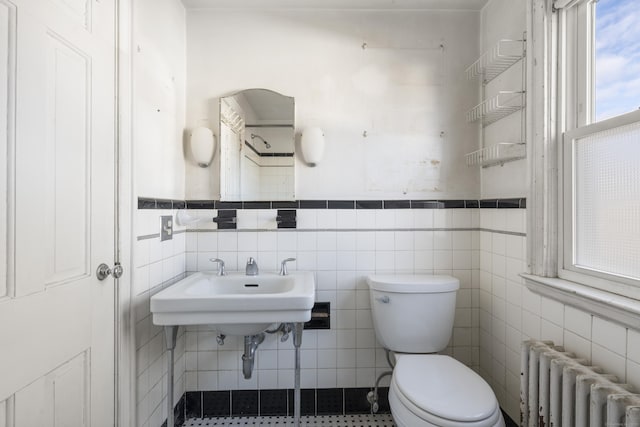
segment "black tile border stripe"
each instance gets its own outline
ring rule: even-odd
[[[356,200],[355,205],[357,210],[358,209],[383,209],[383,201],[381,200]]]
[[[171,200],[156,199],[156,208],[159,209],[173,209],[173,201]],[[180,201],[176,201],[177,203]]]
[[[271,202],[266,201],[262,202],[260,201],[257,201],[253,202],[243,202],[243,209],[271,209]]]
[[[489,199],[485,200],[481,200],[479,201],[480,205],[480,208],[498,208],[498,200],[496,199]]]
[[[499,199],[498,198],[497,203],[498,208],[520,208],[520,199]]]
[[[271,203],[272,209],[297,209],[299,206],[298,201],[272,201]]]
[[[255,147],[245,140],[245,146],[249,147],[257,156],[262,157],[293,157],[295,153],[285,152],[263,153],[257,151]]]
[[[230,209],[234,210],[243,209],[243,202],[229,202],[215,201],[214,203],[215,209]]]
[[[207,209],[211,209],[209,210],[215,209],[215,201],[211,200],[190,200],[186,202],[187,209],[200,209],[204,210]]]
[[[466,201],[464,200],[443,200],[438,202],[442,203],[445,209],[455,208],[458,209],[462,208],[466,208]]]
[[[191,391],[185,392],[176,408],[182,418],[261,416],[282,416],[293,415],[294,405],[294,389],[266,389],[260,390]],[[317,389],[301,389],[301,415],[336,415],[369,414],[371,409],[366,397],[371,388],[321,388]],[[379,413],[391,413],[388,401],[388,387],[379,387],[378,392]]]
[[[329,200],[328,199],[327,204],[328,209],[355,209],[355,201],[339,200]]]
[[[156,209],[156,201],[155,199],[143,198],[138,198],[138,209]]]
[[[177,427],[191,418],[239,417],[248,415],[245,413],[234,413],[234,397],[241,399],[235,406],[243,412],[249,409],[257,408],[257,416],[293,416],[293,389],[265,389],[261,390],[189,391],[184,393],[174,408],[174,423]],[[302,415],[343,415],[370,414],[370,408],[366,397],[371,388],[327,388],[323,389],[301,389],[302,405]],[[388,398],[389,387],[379,387],[378,392],[379,414],[391,414]],[[506,427],[518,425],[503,411]],[[167,425],[165,420],[163,427]]]
[[[412,200],[410,201],[411,207],[411,209],[440,209],[444,208],[444,205],[439,202],[435,200]]]
[[[327,209],[328,203],[328,201],[324,200],[300,200],[299,203],[299,208],[302,209]]]
[[[387,200],[383,202],[384,205],[384,209],[409,209],[411,208],[411,204],[410,200]]]
[[[492,208],[501,209],[526,208],[526,198],[483,199],[435,200],[315,200],[277,201],[245,201],[229,202],[213,200],[173,200],[138,197],[138,209],[235,209],[239,210],[246,209],[463,209]]]

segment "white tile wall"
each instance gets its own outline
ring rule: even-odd
[[[519,419],[519,382],[521,341],[530,338],[550,340],[602,367],[607,371],[640,388],[640,332],[616,324],[565,304],[531,293],[517,273],[526,271],[526,237],[498,233],[499,231],[525,233],[525,210],[519,209],[496,210],[492,209],[480,209],[480,226],[494,231],[480,231],[480,296],[479,300],[480,318],[480,339],[479,372],[492,386],[502,406],[513,420]]]
[[[477,268],[479,248],[479,231],[457,231],[453,228],[468,228],[479,224],[479,210],[327,210],[312,210],[302,209],[298,211],[298,230],[274,230],[275,211],[264,213],[270,227],[255,232],[254,222],[244,222],[250,214],[238,214],[238,231],[193,231],[187,233],[186,244],[187,273],[213,269],[208,257],[224,258],[229,270],[242,269],[248,256],[255,257],[262,271],[277,270],[280,260],[287,257],[298,258],[289,268],[315,271],[317,283],[317,301],[331,301],[331,330],[304,331],[302,349],[302,387],[371,387],[380,373],[388,370],[385,353],[376,341],[370,309],[368,289],[364,279],[368,274],[386,272],[451,274],[461,280],[453,339],[445,352],[475,368],[479,365],[478,310],[473,308],[478,298],[478,284],[472,269]],[[240,370],[243,341],[235,337],[228,337],[223,347],[217,345],[215,331],[208,326],[187,328],[185,335],[185,390],[204,390],[254,388],[288,388],[293,386],[293,345],[291,339],[284,343],[276,336],[268,336],[257,352],[256,364],[252,380],[245,380]],[[212,212],[201,211],[201,216],[213,216]],[[433,231],[433,227],[449,229]]]
[[[564,304],[531,293],[518,275],[526,269],[525,209],[436,210],[409,210],[298,210],[298,230],[275,230],[275,211],[239,211],[239,231],[215,231],[215,226],[208,223],[198,224],[199,230],[176,234],[172,241],[161,243],[158,237],[137,240],[135,250],[136,268],[134,283],[136,331],[138,426],[159,426],[166,417],[165,403],[166,359],[162,330],[152,324],[149,309],[149,296],[188,273],[213,268],[210,257],[223,257],[229,270],[241,269],[250,255],[256,258],[262,270],[276,270],[281,259],[292,256],[298,259],[290,268],[315,271],[318,286],[317,301],[331,301],[332,330],[305,331],[303,338],[302,387],[370,387],[381,372],[387,370],[385,354],[375,339],[365,278],[369,274],[379,272],[438,273],[455,275],[461,281],[452,340],[445,352],[477,370],[492,386],[502,406],[513,419],[519,419],[520,341],[530,338],[550,339],[640,388],[640,333]],[[293,348],[291,340],[283,343],[275,336],[268,336],[257,353],[256,367],[252,380],[244,380],[240,367],[242,338],[228,336],[224,346],[217,346],[215,331],[209,327],[181,328],[176,353],[176,400],[186,390],[291,388],[293,384]],[[159,217],[172,211],[142,210],[138,213],[138,236],[159,234]],[[202,218],[215,217],[215,211],[189,211]],[[481,227],[482,231],[454,230]]]
[[[155,293],[183,277],[186,270],[186,240],[188,235],[185,231],[186,227],[175,226],[172,240],[160,241],[160,215],[175,215],[175,211],[167,210],[138,210],[136,224],[138,239],[135,243],[134,254],[135,268],[133,286],[136,353],[136,381],[137,425],[141,427],[156,427],[161,425],[167,417],[166,404],[167,357],[163,328],[153,325],[149,307],[150,297]],[[174,403],[184,394],[185,369],[185,335],[181,328],[176,345],[174,371]]]

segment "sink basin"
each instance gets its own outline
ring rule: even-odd
[[[262,273],[257,276],[247,276],[242,272],[231,272],[224,276],[219,276],[214,272],[198,272],[182,280],[152,296],[150,306],[154,324],[164,326],[209,324],[214,326],[219,333],[227,335],[252,335],[262,332],[274,323],[305,322],[311,319],[311,312],[315,299],[315,281],[312,272],[292,272],[284,277],[275,273]]]

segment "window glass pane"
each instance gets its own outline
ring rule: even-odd
[[[640,107],[640,3],[636,0],[599,0],[596,4],[595,23],[595,114],[598,121],[635,110]]]
[[[640,157],[640,122],[600,132],[576,140],[574,163],[575,167],[574,184],[575,188],[574,201],[575,222],[574,227],[574,264],[579,267],[640,280],[640,168],[638,164]]]

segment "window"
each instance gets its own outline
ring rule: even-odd
[[[559,110],[562,144],[560,168],[560,218],[558,277],[624,295],[640,297],[640,111],[636,111],[640,105],[640,11],[636,0],[586,0],[569,2],[562,0],[569,5],[560,10],[560,50],[564,54],[559,60],[561,86]]]
[[[636,110],[640,107],[640,6],[637,0],[599,0],[595,5],[595,29],[594,33],[595,45],[595,121],[599,121]]]

